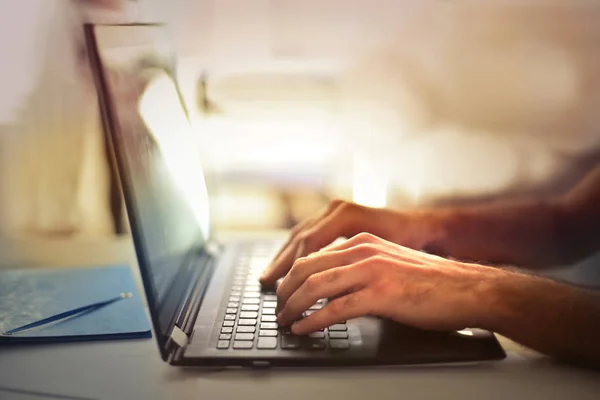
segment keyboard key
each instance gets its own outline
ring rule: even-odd
[[[226,314],[224,318],[224,320],[228,321],[232,321],[236,319],[236,315],[232,314]]]
[[[219,335],[219,340],[230,340],[232,336],[232,334],[228,333],[223,333]]]
[[[228,349],[229,347],[229,340],[219,340],[217,344],[217,348],[220,349]]]
[[[241,308],[242,311],[258,311],[259,309],[259,305],[255,304],[243,304]]]
[[[253,285],[249,286],[248,285],[245,287],[245,291],[250,292],[250,291],[255,292],[253,291],[259,292],[261,291],[261,287],[257,285]]]
[[[259,298],[260,296],[260,292],[245,292],[243,296],[246,298]]]
[[[263,303],[263,308],[275,308],[277,307],[277,303],[276,301],[274,302],[270,301],[266,301],[264,302]]]
[[[275,322],[277,321],[277,317],[274,315],[264,315],[264,312],[263,315],[261,317],[261,322]]]
[[[233,346],[234,349],[252,349],[253,345],[253,342],[251,341],[234,341]]]
[[[233,322],[235,321],[224,321],[223,324],[224,327],[233,327],[235,323]]]
[[[276,330],[260,330],[259,332],[259,336],[275,337],[278,335],[278,331]]]
[[[240,298],[239,296],[230,296],[229,299],[230,302],[239,302]]]
[[[284,335],[291,335],[291,326],[286,326],[282,327],[279,327],[279,332]]]
[[[260,299],[258,298],[245,298],[244,297],[243,302],[244,305],[249,304],[257,305],[260,304]]]
[[[236,314],[237,312],[237,308],[227,308],[226,311],[227,314]]]
[[[332,339],[347,339],[348,337],[348,333],[345,331],[330,331],[329,334],[329,338]]]
[[[242,289],[242,287],[240,286],[232,286],[231,289],[233,291],[241,291]]]
[[[262,315],[275,315],[275,309],[273,308],[263,308],[262,313]]]
[[[233,327],[222,327],[221,329],[221,333],[232,333],[233,331]]]
[[[305,344],[305,348],[312,350],[318,350],[325,349],[325,340],[321,339],[310,338]]]
[[[257,344],[257,348],[260,349],[275,349],[277,346],[277,338],[275,337],[259,337]]]
[[[238,326],[237,328],[237,332],[240,333],[254,333],[256,329],[255,326]]]
[[[252,341],[254,338],[254,333],[236,333],[235,336],[235,340],[241,340],[248,341],[246,340]]]
[[[239,302],[232,302],[230,301],[227,305],[228,308],[235,308],[239,307]]]
[[[347,330],[347,326],[344,324],[336,324],[334,325],[333,325],[328,328],[330,332],[331,331],[345,331]]]
[[[300,338],[299,336],[291,335],[283,335],[281,338],[281,348],[284,349],[299,349],[300,347]]]
[[[239,291],[232,291],[230,294],[230,296],[234,296],[237,297],[241,296],[241,292]]]
[[[311,338],[321,338],[321,339],[325,337],[325,333],[321,331],[315,331],[317,332],[310,333],[308,336]]]
[[[320,304],[317,303],[313,305],[308,309],[312,311],[315,310],[319,310],[323,308],[323,306],[324,305]]]
[[[276,329],[278,328],[278,324],[274,322],[262,322],[260,325],[260,329]]]
[[[335,349],[348,349],[350,346],[349,341],[345,339],[330,339],[329,344],[330,348]]]
[[[276,303],[277,299],[277,296],[275,295],[265,295],[263,298],[264,301],[275,301]]]
[[[304,312],[303,315],[305,317],[307,317],[316,311],[314,310],[308,310]]]
[[[246,325],[253,326],[257,324],[257,320],[255,319],[239,319],[238,324],[239,325]]]
[[[240,314],[240,318],[257,318],[258,316],[258,312],[254,311],[242,311]]]

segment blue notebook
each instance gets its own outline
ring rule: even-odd
[[[129,267],[125,265],[114,266],[49,269],[43,268],[0,270],[0,344],[31,342],[101,340],[151,337],[151,329],[143,302],[136,287]],[[45,324],[49,317],[69,315]],[[68,315],[84,306],[90,306],[84,311]],[[31,324],[35,327],[23,330],[18,329]]]

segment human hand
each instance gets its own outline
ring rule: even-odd
[[[429,214],[415,211],[398,211],[389,209],[364,207],[357,204],[339,200],[334,200],[321,214],[302,222],[292,229],[289,239],[283,246],[270,265],[263,273],[260,279],[261,285],[271,285],[287,273],[296,259],[306,256],[325,247],[341,237],[350,237],[362,232],[367,232],[400,245],[420,250],[441,235],[441,231]]]
[[[292,332],[296,334],[306,334],[346,320],[367,315],[383,317],[421,329],[449,331],[477,326],[482,311],[486,311],[486,294],[495,276],[500,273],[497,269],[454,261],[407,248],[366,233],[361,233],[341,244],[298,259],[277,289],[279,306],[278,321],[283,326],[292,324]],[[301,314],[321,298],[332,298],[325,307],[300,320]]]

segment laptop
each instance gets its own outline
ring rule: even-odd
[[[429,332],[411,328],[388,320],[372,317],[363,317],[342,322],[307,336],[295,336],[285,327],[278,326],[275,316],[276,298],[273,288],[262,288],[258,282],[258,275],[268,264],[283,242],[280,237],[272,239],[267,235],[252,235],[218,243],[211,228],[208,195],[202,165],[192,132],[188,113],[177,83],[175,58],[166,26],[137,25],[85,25],[85,31],[98,93],[103,124],[116,167],[157,343],[163,360],[176,366],[243,366],[260,368],[274,366],[367,366],[466,363],[500,360],[506,355],[492,332],[470,329],[457,332]],[[315,311],[326,305],[328,299],[321,299],[308,312]]]

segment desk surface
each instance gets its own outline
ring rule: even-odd
[[[125,399],[235,399],[246,400],[282,396],[287,400],[325,398],[364,399],[377,394],[377,399],[425,399],[434,398],[455,399],[474,398],[497,399],[597,399],[600,392],[600,373],[563,365],[524,349],[505,339],[500,338],[509,358],[500,362],[460,367],[415,367],[332,369],[277,369],[262,371],[242,370],[208,370],[175,368],[161,362],[154,339],[103,342],[9,347],[0,348],[0,399],[14,400],[49,398],[100,399],[112,400]],[[3,264],[13,265],[22,261],[32,265],[89,265],[117,262],[133,263],[135,259],[129,239],[97,242],[83,239],[77,243],[41,242],[12,242],[10,252],[1,251]],[[41,396],[34,393],[55,394],[63,397]]]

